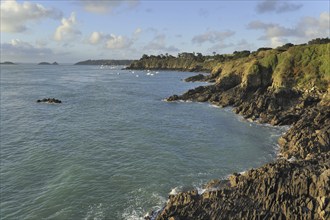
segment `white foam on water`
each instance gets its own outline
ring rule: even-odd
[[[173,188],[170,192],[169,195],[176,195],[182,191],[182,187],[177,187]]]
[[[130,193],[131,194],[130,198],[127,202],[127,207],[126,207],[120,217],[126,220],[137,220],[144,219],[144,217],[149,216],[152,214],[148,212],[150,211],[158,211],[162,209],[166,202],[166,199],[162,196],[161,196],[157,193],[153,192],[153,193],[148,192],[147,189],[140,188],[136,190],[135,190]],[[148,200],[144,199],[148,197]],[[150,204],[151,204],[153,205],[151,207]],[[148,207],[149,206],[149,208],[145,208]]]
[[[101,220],[105,219],[105,209],[103,204],[101,203],[97,204],[94,204],[89,206],[85,217],[84,220],[91,220],[89,219],[97,220]]]
[[[219,108],[220,110],[221,107],[215,104],[209,104],[209,107],[215,108]]]
[[[196,187],[199,195],[204,194],[202,193],[206,192],[206,189],[201,187]]]

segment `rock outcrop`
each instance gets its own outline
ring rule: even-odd
[[[234,174],[230,176],[228,181],[219,188],[208,190],[201,195],[194,191],[189,191],[173,196],[169,196],[169,200],[163,210],[161,210],[157,218],[163,220],[172,218],[177,219],[330,219],[330,202],[329,198],[330,192],[329,188],[330,182],[330,156],[329,152],[321,156],[316,156],[312,159],[291,161],[281,159],[274,163],[270,163],[258,169],[250,170],[243,174]]]
[[[54,104],[58,104],[62,103],[62,101],[58,99],[52,98],[44,98],[36,101],[39,103],[43,103]]]

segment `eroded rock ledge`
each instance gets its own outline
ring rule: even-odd
[[[195,191],[191,191],[179,194],[175,196],[170,196],[167,205],[160,213],[157,219],[199,219],[329,219],[329,198],[330,154],[326,153],[307,160],[299,160],[290,162],[284,159],[278,160],[277,162],[268,164],[258,169],[250,170],[243,174],[233,174],[229,179],[228,183],[220,189],[207,191],[200,195]]]

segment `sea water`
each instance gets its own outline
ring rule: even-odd
[[[189,89],[206,83],[187,83],[181,80],[194,74],[193,73],[166,71],[155,72],[122,70],[121,67],[60,65],[42,66],[27,64],[18,65],[1,65],[1,195],[0,219],[142,219],[147,212],[160,208],[165,204],[169,193],[184,187],[202,187],[207,181],[217,178],[224,178],[229,174],[260,166],[275,159],[276,155],[276,142],[283,130],[268,126],[258,125],[244,120],[232,113],[230,109],[220,109],[206,103],[198,103],[164,102],[164,98],[174,94],[181,94]],[[37,103],[36,100],[49,97],[60,99],[62,104]]]

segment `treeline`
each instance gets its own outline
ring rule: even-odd
[[[156,59],[164,60],[181,59],[189,60],[198,62],[211,61],[213,60],[222,62],[226,61],[239,59],[244,57],[248,57],[251,54],[256,54],[260,52],[261,51],[271,50],[274,48],[266,47],[262,47],[254,51],[245,50],[241,51],[234,51],[233,54],[218,54],[215,52],[213,52],[213,55],[204,55],[201,53],[196,53],[194,52],[190,53],[188,52],[178,53],[177,57],[167,54],[169,53],[157,55],[150,55],[145,54],[141,57],[140,61],[145,61],[149,59],[153,60]],[[310,41],[306,44],[299,44],[302,45],[325,44],[330,43],[330,39],[328,38],[317,38]],[[288,43],[283,45],[276,48],[274,49],[280,52],[283,52],[296,45],[295,45],[291,43]]]
[[[129,65],[134,61],[132,60],[88,60],[84,61],[81,61],[77,63],[74,64],[76,65]]]

